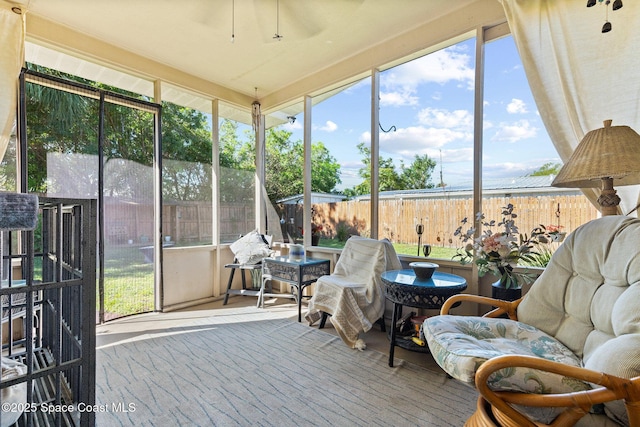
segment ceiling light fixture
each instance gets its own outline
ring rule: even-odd
[[[276,32],[272,38],[278,41],[281,41],[283,37],[284,36],[280,35],[279,26],[279,0],[276,0]]]
[[[608,20],[608,7],[612,0],[587,0],[587,7],[592,7],[598,3],[603,3],[606,5],[606,9],[605,22],[602,28],[602,33],[606,33],[611,31],[612,27],[611,23]],[[623,6],[622,0],[613,0],[612,10],[614,11],[622,8]]]

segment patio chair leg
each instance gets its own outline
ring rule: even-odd
[[[324,328],[328,315],[328,313],[324,312],[322,312],[322,316],[320,321],[319,328],[320,329]]]
[[[384,316],[382,317],[376,321],[380,326],[382,332],[386,332],[386,327],[384,319]]]

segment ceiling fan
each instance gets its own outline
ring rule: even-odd
[[[304,40],[315,36],[328,29],[337,17],[344,16],[354,12],[365,0],[234,0],[220,1],[202,0],[196,5],[192,5],[193,20],[213,28],[218,32],[227,31],[232,40],[237,40],[241,37],[245,40],[252,36],[257,37],[264,43]]]

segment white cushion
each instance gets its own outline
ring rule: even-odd
[[[273,252],[270,248],[267,242],[271,242],[272,237],[262,235],[255,230],[254,230],[232,243],[230,247],[236,258],[238,263],[243,264],[256,264],[262,261],[263,258],[270,256]]]

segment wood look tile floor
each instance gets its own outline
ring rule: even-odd
[[[256,298],[247,296],[232,296],[226,306],[222,304],[222,300],[174,311],[162,313],[149,313],[132,316],[108,322],[96,327],[97,337],[96,343],[98,347],[137,336],[168,328],[184,325],[198,318],[205,318],[218,315],[233,314],[233,311],[256,305]],[[297,322],[297,306],[291,299],[281,298],[267,298],[263,307],[279,317],[289,319],[293,322]],[[410,351],[396,346],[394,355],[394,359],[401,359],[436,372],[442,372],[429,353]],[[372,329],[362,336],[367,345],[367,349],[374,350],[389,355],[390,344],[387,333],[381,331],[379,326],[375,325]],[[323,329],[324,332],[338,335],[329,320]],[[307,305],[303,302],[302,310],[303,316]],[[318,323],[309,327],[318,328]]]

